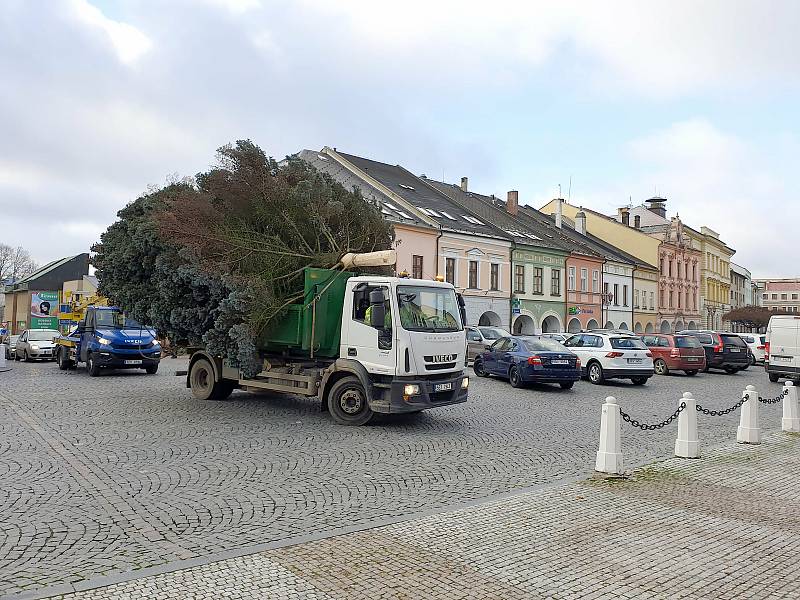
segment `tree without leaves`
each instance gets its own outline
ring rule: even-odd
[[[765,328],[768,324],[770,317],[774,315],[781,315],[790,314],[783,311],[773,311],[764,307],[752,306],[746,306],[734,309],[726,313],[722,317],[723,320],[753,328]]]
[[[32,259],[29,252],[21,247],[12,248],[11,246],[0,243],[0,282],[8,280],[13,281],[24,277],[34,272],[38,267],[37,263]]]

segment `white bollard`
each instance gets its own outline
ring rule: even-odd
[[[6,348],[5,344],[0,344],[0,369],[6,368],[6,356],[5,354]]]
[[[761,444],[761,432],[759,420],[758,402],[758,394],[754,386],[748,385],[743,392],[743,397],[748,395],[748,400],[741,406],[740,424],[737,430],[737,443]]]
[[[678,435],[676,440],[674,453],[676,457],[693,458],[699,458],[699,454],[697,424],[697,416],[696,401],[691,393],[685,392],[679,401],[679,405],[684,402],[687,407],[678,415]]]
[[[786,394],[783,400],[783,407],[782,430],[789,432],[800,432],[800,418],[798,415],[798,391],[790,380],[785,383],[785,390]]]
[[[595,470],[600,472],[614,474],[623,474],[623,459],[621,449],[621,436],[620,432],[621,422],[620,409],[615,398],[608,396],[602,408],[599,449],[597,453]]]

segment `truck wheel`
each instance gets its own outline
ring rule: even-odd
[[[67,351],[63,348],[59,347],[56,353],[56,359],[58,366],[59,370],[69,370],[72,366],[72,361],[68,359],[65,355]]]
[[[89,353],[86,360],[86,369],[90,377],[96,377],[100,375],[100,368],[95,361],[93,354]]]
[[[359,379],[353,376],[349,376],[341,379],[332,385],[328,395],[328,408],[334,420],[339,424],[357,426],[366,424],[374,415],[368,404],[366,392]]]
[[[156,374],[158,370],[158,364],[154,364],[156,365],[152,365],[145,367],[145,370],[147,374]]]
[[[779,375],[776,373],[768,373],[769,381],[775,383],[779,382]]]
[[[230,396],[234,388],[233,383],[228,381],[215,381],[214,371],[210,362],[206,359],[200,359],[191,365],[189,378],[190,386],[194,397],[201,400],[223,400]]]

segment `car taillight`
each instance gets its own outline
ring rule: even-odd
[[[722,353],[723,351],[723,344],[721,341],[713,347],[713,351],[716,353]]]
[[[624,353],[620,352],[613,352],[613,351],[606,354],[606,358],[615,358],[622,357]]]
[[[765,360],[768,360],[770,351],[770,342],[768,341],[766,342],[765,343],[765,348],[764,346],[765,352]]]
[[[673,358],[680,358],[680,350],[677,348],[673,348],[670,352],[670,357]]]
[[[542,361],[540,357],[537,355],[533,355],[528,358],[528,364],[531,365],[542,365]]]
[[[581,367],[581,363],[580,358],[576,358],[576,368],[580,368]]]

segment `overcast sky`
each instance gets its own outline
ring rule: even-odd
[[[711,226],[737,251],[734,261],[751,269],[754,276],[799,276],[797,233],[800,213],[795,191],[799,152],[800,2],[712,2],[495,2],[269,0],[38,0],[3,0],[0,4],[0,242],[27,246],[40,263],[87,250],[123,206],[147,188],[177,175],[193,175],[212,164],[217,146],[249,137],[275,157],[326,145],[454,182],[466,174],[474,191],[501,195],[518,188],[522,202],[538,207],[557,194],[559,183],[572,202],[611,214],[630,199],[636,205],[657,192],[691,227]]]

